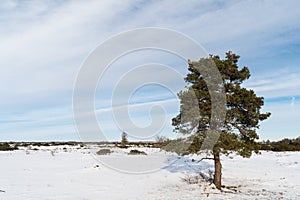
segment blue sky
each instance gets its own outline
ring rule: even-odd
[[[79,140],[73,123],[72,101],[73,85],[82,63],[92,50],[111,36],[130,29],[148,27],[158,27],[171,29],[185,34],[193,38],[203,46],[208,53],[222,55],[229,50],[241,55],[240,66],[249,66],[252,76],[244,85],[255,90],[259,96],[265,96],[265,105],[263,110],[272,112],[271,118],[262,123],[259,132],[260,138],[275,140],[287,137],[298,137],[300,132],[300,65],[300,1],[276,1],[272,0],[248,1],[196,1],[165,0],[161,1],[140,1],[136,0],[114,1],[107,0],[97,1],[10,1],[2,0],[0,6],[0,141],[10,141]],[[120,130],[115,124],[110,107],[110,102],[112,85],[131,67],[148,62],[154,62],[172,66],[183,75],[187,72],[185,61],[163,52],[142,51],[128,56],[113,64],[99,83],[96,95],[97,116],[102,129],[110,140],[120,140]],[[141,126],[151,122],[148,111],[151,106],[158,104],[165,106],[166,118],[166,125],[160,134],[174,137],[169,121],[178,111],[178,101],[173,93],[155,85],[141,88],[132,96],[130,109],[132,118]],[[168,75],[161,72],[161,77]]]

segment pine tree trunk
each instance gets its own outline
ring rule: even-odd
[[[212,153],[214,154],[214,160],[215,170],[214,179],[214,183],[216,187],[216,188],[220,190],[222,185],[221,183],[222,171],[221,173],[222,167],[220,158],[220,154],[221,153],[217,152]]]

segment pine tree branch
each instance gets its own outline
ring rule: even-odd
[[[246,131],[241,127],[234,123],[229,123],[234,127],[244,136],[246,136],[246,132],[245,134]]]

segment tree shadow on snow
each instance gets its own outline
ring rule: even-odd
[[[199,161],[188,157],[182,156],[171,155],[169,156],[168,156],[165,162],[166,166],[162,167],[162,169],[166,170],[172,173],[200,173],[207,172],[212,169],[214,168],[213,164],[211,164],[205,161],[197,162]]]

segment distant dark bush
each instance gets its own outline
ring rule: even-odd
[[[38,142],[34,143],[32,143],[32,146],[38,146],[38,147],[42,146],[42,143]]]
[[[113,152],[109,149],[101,149],[95,154],[100,155],[106,155],[111,153]]]
[[[126,146],[122,145],[115,145],[119,148],[127,149],[129,146],[125,145]]]
[[[127,154],[132,155],[147,155],[144,151],[140,151],[136,149],[132,149],[134,150],[129,150],[131,151]]]
[[[155,143],[154,147],[157,147],[170,152],[174,152],[180,155],[186,155],[190,153],[198,153],[199,149],[201,149],[201,146],[203,142],[199,137],[190,137],[187,139],[182,139],[180,138],[172,140],[168,140],[167,142],[162,145],[159,142]],[[285,139],[278,141],[274,141],[272,142],[268,140],[262,142],[258,142],[259,147],[260,145],[260,150],[273,151],[300,151],[300,137],[299,137],[295,139]]]
[[[11,146],[7,143],[0,143],[0,151],[8,151],[17,150],[18,148],[14,146]]]
[[[299,137],[295,139],[285,139],[278,141],[274,142],[270,142],[269,140],[261,142],[261,150],[274,151],[300,151],[300,137]]]

